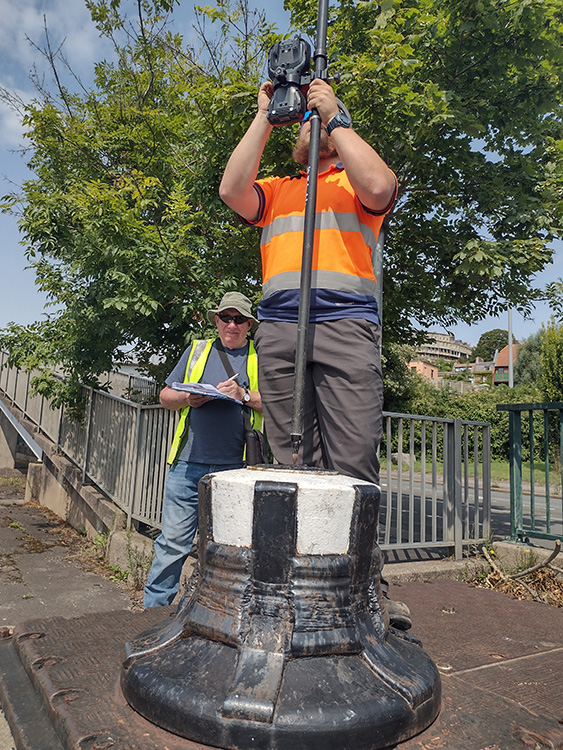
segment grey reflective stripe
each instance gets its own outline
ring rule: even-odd
[[[374,280],[337,272],[336,271],[312,271],[311,288],[329,289],[356,294],[375,296],[377,285]],[[300,288],[300,271],[278,273],[263,285],[263,294],[265,298],[278,291]]]
[[[376,235],[370,226],[361,222],[356,213],[345,213],[330,211],[325,211],[316,213],[315,229],[335,229],[341,232],[360,232],[365,243],[373,250],[376,240]],[[261,244],[263,245],[271,241],[274,236],[282,235],[288,232],[303,232],[304,216],[288,216],[276,218],[262,229]]]
[[[189,382],[193,370],[195,365],[203,353],[208,343],[208,340],[197,340],[195,344],[191,354],[189,358],[188,365],[186,371],[186,377],[184,382]]]

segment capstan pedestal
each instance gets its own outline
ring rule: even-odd
[[[166,730],[207,745],[236,750],[373,750],[393,745],[424,730],[439,713],[441,689],[437,669],[416,639],[390,627],[380,586],[381,555],[377,542],[379,487],[331,472],[283,467],[254,467],[206,476],[200,484],[200,525],[199,564],[176,614],[126,644],[121,680],[124,697],[137,712]]]

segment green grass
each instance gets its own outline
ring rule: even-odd
[[[491,479],[493,484],[496,482],[510,482],[510,469],[508,461],[494,460],[491,463]],[[538,461],[534,463],[534,485],[545,486],[545,463]],[[561,473],[558,467],[550,465],[550,485],[555,488],[561,487]],[[523,463],[522,468],[522,482],[529,482],[531,473],[530,467],[530,463]],[[427,460],[425,468],[427,478],[431,475],[432,468],[431,460]],[[421,470],[421,462],[418,460],[414,462],[414,472],[419,474]],[[436,461],[436,470],[439,476],[443,471],[443,465],[441,461]],[[382,473],[386,471],[387,463],[386,458],[381,458],[381,469]],[[403,470],[403,475],[408,474],[409,466],[405,462]],[[482,467],[480,464],[479,469],[479,476],[482,476]],[[470,465],[470,474],[473,475],[473,467]],[[393,465],[392,469],[397,470],[397,465]]]
[[[26,486],[26,478],[19,476],[0,476],[0,487],[13,487],[21,490],[25,490]]]
[[[493,460],[491,463],[491,476],[493,481],[510,481],[510,469],[508,461]],[[536,461],[534,464],[534,485],[538,485],[545,486],[545,462]],[[550,464],[549,469],[549,480],[552,487],[561,487],[561,473],[559,467]],[[529,463],[522,463],[522,482],[530,482],[531,474],[531,468]]]

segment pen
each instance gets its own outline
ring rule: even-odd
[[[232,381],[239,377],[239,373],[235,373],[234,375],[228,378],[226,382]]]

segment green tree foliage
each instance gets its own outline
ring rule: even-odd
[[[188,43],[168,30],[164,15],[174,8],[174,0],[139,0],[137,26],[123,20],[131,0],[87,0],[99,32],[115,42],[115,62],[98,62],[93,89],[75,93],[60,85],[56,92],[44,91],[26,111],[34,177],[23,186],[22,195],[5,199],[4,208],[23,206],[21,225],[31,266],[56,307],[45,322],[25,328],[12,325],[0,338],[16,364],[59,366],[69,375],[65,385],[45,375],[40,387],[67,400],[80,382],[94,383],[126,345],[132,348],[147,372],[151,372],[150,355],[160,355],[164,372],[189,338],[206,332],[205,310],[226,290],[237,287],[257,300],[259,293],[258,232],[242,228],[218,198],[217,189],[227,158],[254,114],[257,88],[271,44],[278,39],[262,12],[249,13],[246,0],[218,0],[198,13],[198,37]],[[468,0],[395,0],[355,2],[341,0],[330,8],[328,52],[342,78],[337,92],[351,110],[356,130],[378,149],[400,178],[399,198],[388,227],[385,251],[385,336],[388,341],[408,341],[416,327],[474,321],[512,305],[524,311],[532,301],[529,279],[551,259],[550,240],[560,234],[562,205],[560,200],[561,96],[563,11],[558,0]],[[262,163],[263,174],[287,172],[293,128],[275,128]],[[315,35],[317,0],[286,0],[295,29]],[[56,71],[57,61],[47,47],[47,59]]]
[[[415,353],[413,349],[409,347],[392,343],[388,343],[383,349],[382,356],[382,367],[384,374],[384,410],[391,412],[402,412],[404,405],[410,403],[417,388],[418,376],[409,370],[408,363],[414,357]]]
[[[172,2],[141,3],[139,24],[134,33],[119,16],[119,1],[88,3],[100,32],[114,39],[116,61],[97,63],[93,90],[74,95],[62,86],[27,108],[25,120],[32,151],[30,166],[35,176],[23,185],[21,225],[31,266],[35,268],[39,285],[59,308],[46,322],[27,327],[12,325],[0,337],[0,344],[10,351],[14,364],[57,367],[67,375],[65,383],[47,373],[36,384],[43,392],[64,401],[74,400],[81,384],[98,385],[98,374],[108,371],[128,346],[149,374],[158,374],[158,367],[149,365],[152,354],[164,359],[160,372],[167,371],[190,337],[204,334],[208,325],[204,312],[227,290],[235,288],[257,298],[261,267],[255,238],[240,227],[218,197],[218,185],[226,160],[255,108],[258,61],[262,64],[275,38],[262,13],[249,14],[242,3],[223,3],[224,8],[199,12],[200,54],[165,29],[162,12],[171,8]],[[216,21],[217,35],[206,37],[205,23]],[[47,55],[55,72],[59,61]]]
[[[554,318],[560,321],[563,321],[563,279],[560,278],[547,284],[546,289],[546,297],[547,299]],[[563,164],[560,171],[563,175]]]
[[[518,357],[514,365],[514,381],[516,385],[529,386],[537,387],[541,380],[541,374],[542,368],[540,355],[542,346],[543,332],[539,331],[523,341],[518,353]]]
[[[439,357],[435,363],[438,368],[439,372],[452,372],[454,365],[454,361]]]
[[[559,402],[563,401],[563,325],[558,325],[553,319],[547,326],[542,329],[542,341],[540,357],[542,366],[541,375],[541,385],[545,400],[549,402]]]
[[[390,222],[385,254],[385,306],[386,335],[404,335],[406,314],[416,317],[427,329],[436,322],[474,321],[512,305],[525,311],[532,300],[529,279],[550,259],[549,239],[561,233],[561,173],[562,126],[561,121],[562,5],[556,0],[539,1],[469,0],[395,0],[357,3],[343,0],[331,11],[328,57],[337,58],[342,81],[338,92],[351,111],[356,129],[375,145],[400,178],[399,200]],[[313,30],[316,3],[312,0],[285,0],[297,24]]]
[[[495,329],[485,332],[481,335],[477,345],[473,351],[473,358],[481,357],[485,362],[489,362],[493,361],[495,352],[501,350],[508,345],[508,331],[501,329]],[[515,341],[513,337],[513,342]]]
[[[496,405],[500,403],[535,403],[540,399],[540,392],[536,386],[523,386],[511,389],[503,387],[485,388],[462,394],[455,393],[445,388],[436,388],[420,379],[417,386],[412,391],[414,395],[409,404],[405,404],[405,412],[444,418],[459,419],[491,423],[491,455],[493,459],[507,460],[509,456],[509,444],[508,411],[497,411]],[[529,448],[524,440],[523,451],[523,459],[528,460]]]

